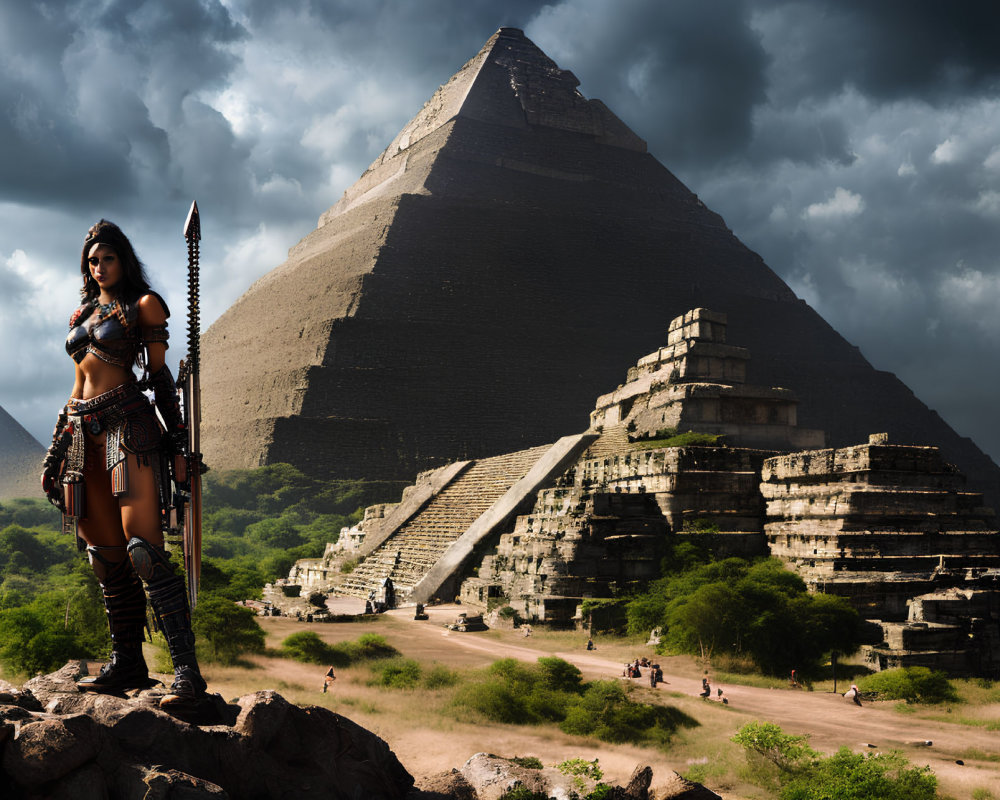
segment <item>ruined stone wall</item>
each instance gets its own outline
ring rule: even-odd
[[[522,617],[552,622],[568,622],[580,597],[607,597],[633,586],[640,586],[659,575],[659,562],[663,555],[666,541],[666,525],[652,497],[647,495],[607,494],[589,494],[576,487],[540,491],[535,509],[531,514],[518,517],[512,532],[501,535],[496,551],[484,559],[476,577],[463,582],[461,595],[464,602],[485,606],[491,597],[504,597]]]
[[[908,599],[936,588],[971,581],[1000,566],[1000,535],[991,509],[984,507],[982,495],[964,490],[964,476],[943,459],[938,448],[872,444],[771,457],[763,465],[761,490],[767,506],[765,530],[770,552],[796,569],[812,588],[848,597],[865,617],[892,620],[905,619]]]

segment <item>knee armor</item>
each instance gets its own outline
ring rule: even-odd
[[[156,546],[138,537],[133,537],[128,544],[128,555],[135,570],[145,584],[159,628],[165,636],[175,668],[182,665],[196,665],[194,636],[191,627],[190,612],[184,582],[181,576],[177,574],[164,549]]]
[[[132,537],[127,546],[127,551],[133,567],[138,575],[147,585],[154,584],[175,575],[174,567],[164,549],[156,546],[138,537]]]

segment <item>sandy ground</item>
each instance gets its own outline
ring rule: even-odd
[[[891,703],[868,703],[859,708],[837,694],[728,685],[723,687],[729,702],[725,709],[719,702],[696,700],[701,685],[697,677],[664,673],[667,684],[657,690],[665,702],[681,705],[692,716],[710,718],[732,732],[749,720],[765,720],[777,723],[789,734],[809,734],[812,747],[830,753],[844,745],[855,751],[901,750],[914,765],[929,765],[939,778],[942,790],[957,800],[971,798],[974,788],[987,789],[1000,800],[1000,763],[969,758],[970,750],[1000,755],[1000,732],[964,725],[917,719],[898,713]],[[690,765],[655,750],[600,744],[544,729],[510,726],[442,725],[438,715],[428,715],[428,724],[398,724],[382,715],[366,715],[363,703],[338,707],[350,689],[346,681],[340,681],[331,696],[332,707],[383,737],[417,781],[461,765],[474,753],[483,751],[506,755],[537,755],[549,764],[576,757],[599,760],[609,779],[624,782],[635,767],[649,764],[657,775],[668,769],[685,772]],[[523,638],[518,632],[458,633],[443,628],[463,609],[456,606],[428,607],[429,621],[413,621],[411,608],[389,612],[371,626],[364,623],[306,625],[282,618],[260,618],[271,646],[276,647],[284,637],[299,630],[312,630],[329,642],[355,638],[369,630],[382,634],[407,657],[439,661],[454,669],[483,667],[504,656],[534,662],[540,655],[556,655],[576,665],[587,679],[621,677],[622,663],[610,653],[585,650],[582,636],[578,650],[550,650],[541,637]],[[271,670],[280,669],[280,685],[321,686],[323,669],[284,660],[262,659],[260,665]],[[341,611],[354,612],[353,601],[342,601]],[[645,678],[633,682],[647,688]],[[726,798],[741,796],[721,791]],[[684,696],[679,703],[674,692]]]

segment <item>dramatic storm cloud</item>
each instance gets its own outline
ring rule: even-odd
[[[502,25],[518,26],[562,67],[578,75],[584,95],[601,99],[649,144],[650,151],[727,220],[728,225],[879,369],[895,372],[951,425],[1000,459],[1000,427],[992,413],[1000,382],[994,363],[1000,339],[1000,31],[1000,11],[993,2],[940,3],[935,0],[817,0],[807,3],[766,0],[564,0],[555,2],[272,0],[0,0],[0,147],[0,326],[9,345],[0,350],[0,404],[42,440],[73,381],[60,340],[78,288],[79,248],[88,225],[105,216],[125,227],[174,311],[175,360],[180,357],[185,275],[181,225],[194,197],[203,213],[203,320],[209,324],[258,277],[277,265],[425,102]]]

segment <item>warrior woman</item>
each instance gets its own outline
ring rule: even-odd
[[[170,470],[179,483],[185,481],[187,436],[173,377],[166,364],[168,306],[150,287],[145,272],[127,236],[114,224],[103,219],[89,230],[81,253],[82,305],[70,316],[66,350],[76,363],[73,393],[58,420],[42,477],[42,486],[51,501],[76,523],[77,532],[87,545],[88,559],[101,585],[112,641],[112,655],[96,677],[83,679],[77,684],[81,690],[113,692],[150,686],[148,671],[141,649],[146,625],[146,591],[160,629],[166,638],[175,673],[173,684],[159,704],[167,711],[204,699],[206,686],[198,666],[184,581],[175,571],[164,548],[163,518],[170,496]],[[152,389],[155,407],[166,426],[163,430],[143,389]],[[133,365],[142,370],[142,380],[136,380]]]

